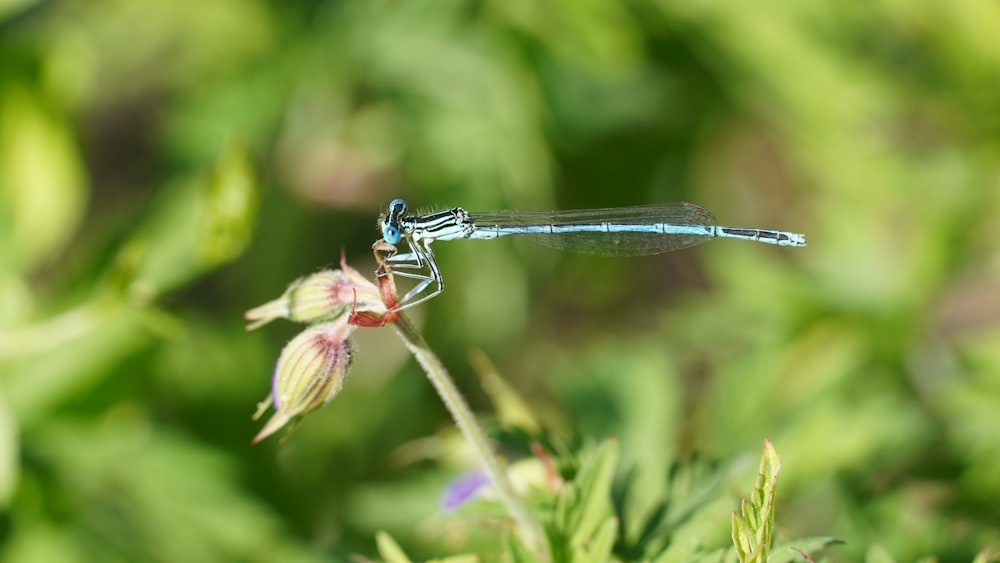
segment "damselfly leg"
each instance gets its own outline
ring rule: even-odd
[[[375,247],[376,256],[380,264],[380,275],[387,274],[415,280],[417,284],[401,298],[397,310],[402,310],[424,302],[436,296],[443,291],[443,281],[429,241],[416,242],[406,239],[409,252],[400,254],[396,253],[396,247],[384,241],[379,241]]]

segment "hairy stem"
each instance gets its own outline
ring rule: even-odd
[[[548,550],[541,524],[517,496],[498,459],[494,454],[485,435],[477,423],[468,405],[454,384],[445,367],[430,349],[422,336],[404,316],[400,315],[392,325],[424,370],[448,409],[463,435],[472,446],[506,509],[517,524],[523,541],[544,561],[549,559]]]

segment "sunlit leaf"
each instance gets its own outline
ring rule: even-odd
[[[69,124],[42,104],[39,93],[23,88],[0,88],[0,269],[17,271],[28,271],[52,259],[74,232],[83,216],[87,198],[85,174]]]
[[[6,508],[17,487],[20,470],[18,462],[19,438],[19,430],[16,417],[7,404],[7,395],[0,391],[0,508]]]
[[[504,539],[504,553],[509,558],[512,563],[532,563],[536,561],[534,554],[520,541],[516,534],[505,534]]]
[[[807,555],[811,555],[825,548],[843,543],[842,541],[832,537],[812,537],[792,540],[788,540],[776,542],[771,551],[769,563],[788,563],[801,562],[803,559],[803,554]]]
[[[148,299],[183,284],[195,276],[236,257],[248,244],[257,209],[257,186],[255,176],[245,151],[234,148],[220,157],[214,168],[200,177],[166,189],[158,206],[139,234],[130,241],[119,255],[119,270],[130,284],[130,293],[141,299]]]
[[[895,563],[896,559],[883,547],[879,545],[872,545],[867,551],[864,558],[865,563]]]
[[[782,465],[776,451],[770,441],[766,440],[757,479],[749,500],[742,501],[742,515],[732,512],[732,535],[741,563],[764,563],[768,560],[771,547],[774,516],[774,497],[777,477]]]
[[[386,563],[411,563],[411,561],[405,554],[401,548],[389,534],[383,531],[378,531],[375,537],[376,543],[379,553]]]
[[[585,458],[579,472],[571,485],[565,487],[564,492],[571,488],[577,490],[575,502],[570,501],[565,525],[574,546],[586,545],[611,510],[611,486],[618,459],[618,446],[616,441],[608,440],[600,445]]]

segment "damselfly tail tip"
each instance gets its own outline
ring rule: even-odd
[[[804,234],[794,233],[787,233],[785,238],[781,244],[798,247],[803,247],[807,246],[805,236]]]

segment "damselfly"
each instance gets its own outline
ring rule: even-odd
[[[534,242],[564,251],[603,256],[633,256],[657,254],[694,246],[715,237],[741,239],[785,246],[806,246],[804,235],[790,232],[750,228],[719,227],[712,213],[693,203],[675,203],[616,208],[542,212],[507,211],[469,212],[459,207],[418,216],[406,215],[407,205],[403,199],[394,199],[380,222],[384,242],[394,246],[404,240],[411,251],[401,254],[393,254],[384,258],[395,275],[418,280],[417,285],[399,300],[401,310],[435,297],[444,290],[444,282],[430,245],[438,240],[473,239],[492,239],[509,235],[520,235]]]

